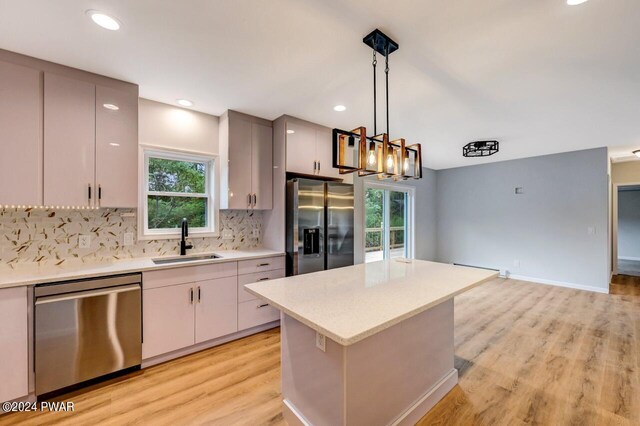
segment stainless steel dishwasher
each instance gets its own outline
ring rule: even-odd
[[[112,373],[138,366],[141,362],[142,331],[141,322],[141,274],[132,274],[85,280],[39,285],[34,288],[35,312],[35,391],[38,396]]]

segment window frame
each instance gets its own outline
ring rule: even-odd
[[[366,212],[364,206],[364,199],[367,189],[376,189],[384,191],[384,213],[385,225],[383,233],[383,260],[389,260],[390,254],[386,242],[388,241],[390,228],[387,225],[387,220],[389,213],[389,191],[406,193],[405,219],[407,230],[405,237],[405,248],[406,258],[411,259],[415,259],[415,202],[416,192],[415,187],[406,185],[365,180],[363,186],[362,201],[363,205],[362,214],[363,231],[362,238],[362,251],[363,255],[362,260],[366,264],[366,232],[363,227],[366,223]]]
[[[218,177],[218,155],[175,149],[157,146],[141,145],[139,155],[139,181],[141,185],[139,191],[138,240],[175,239],[181,238],[181,228],[148,229],[148,196],[153,195],[176,197],[207,198],[207,227],[189,227],[189,235],[195,237],[216,237],[220,236],[219,227],[219,191],[217,191]],[[149,191],[149,158],[156,158],[178,161],[206,163],[205,186],[205,193],[193,193]]]

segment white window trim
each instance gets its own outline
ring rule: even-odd
[[[407,235],[407,258],[413,259],[415,255],[415,192],[415,188],[414,187],[384,182],[379,182],[367,180],[364,183],[363,198],[366,194],[367,189],[377,189],[408,193],[407,219],[406,217],[408,230]],[[363,231],[361,245],[362,243],[363,262],[365,262],[366,256],[366,232]],[[363,200],[363,225],[366,224],[366,212],[364,208],[364,198]],[[385,213],[388,206],[388,200],[385,198]]]
[[[147,145],[139,145],[139,181],[142,185],[139,189],[138,240],[181,239],[181,228],[172,229],[148,230],[148,211],[147,198],[149,193],[148,188],[148,161],[149,157],[161,158],[174,160],[193,161],[208,163],[206,181],[206,194],[179,193],[169,193],[153,192],[157,195],[182,196],[206,195],[208,202],[207,209],[208,215],[207,222],[209,227],[203,228],[189,228],[189,237],[216,237],[220,236],[219,223],[219,193],[217,186],[219,179],[218,155],[193,151],[181,150],[159,146]]]

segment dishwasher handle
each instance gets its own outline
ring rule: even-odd
[[[84,298],[95,297],[126,292],[135,291],[141,291],[141,286],[137,284],[108,288],[99,289],[81,292],[60,294],[61,295],[55,295],[36,298],[35,305],[59,302],[69,300],[75,300]]]

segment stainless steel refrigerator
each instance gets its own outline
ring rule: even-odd
[[[354,261],[354,185],[310,179],[296,178],[287,181],[287,208],[286,225],[287,275],[295,275],[352,265]]]

